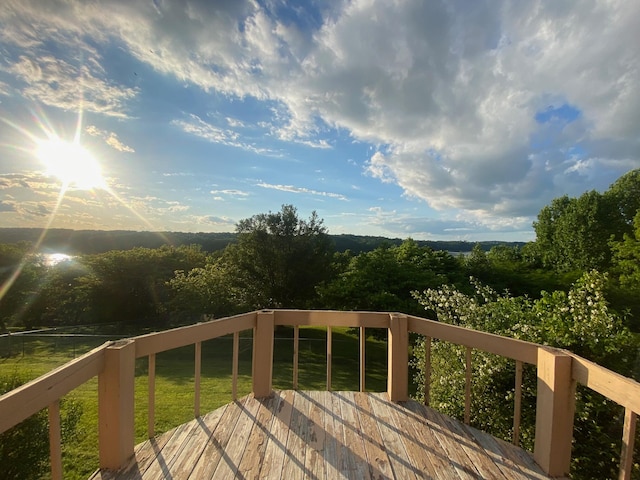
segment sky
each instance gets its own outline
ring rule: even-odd
[[[231,232],[239,220],[293,204],[304,219],[315,210],[330,232],[418,239],[534,241],[533,223],[540,209],[562,194],[576,197],[589,190],[605,191],[618,177],[640,165],[640,2],[630,1],[334,0],[330,1],[154,0],[143,1],[3,0],[0,4],[0,227],[19,227],[200,232]]]

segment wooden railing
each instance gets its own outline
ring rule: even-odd
[[[360,330],[360,390],[365,390],[365,328],[387,329],[388,333],[388,363],[387,390],[390,400],[395,402],[408,400],[409,384],[408,357],[410,331],[425,336],[426,367],[425,402],[429,402],[431,339],[437,339],[464,346],[466,375],[465,402],[465,421],[469,423],[471,412],[471,368],[474,349],[499,355],[515,361],[516,373],[514,408],[514,444],[519,442],[522,371],[523,364],[536,365],[538,378],[534,454],[535,461],[551,476],[562,476],[569,472],[576,382],[582,384],[625,407],[625,416],[619,479],[629,479],[631,471],[637,415],[640,410],[640,384],[571,353],[531,343],[396,313],[276,310],[249,313],[108,343],[0,397],[0,433],[5,431],[45,408],[49,408],[51,468],[53,479],[62,478],[59,401],[62,397],[97,375],[99,407],[98,429],[100,469],[117,469],[126,464],[134,450],[134,391],[136,358],[148,357],[148,436],[155,435],[155,355],[161,352],[189,345],[195,345],[194,373],[195,387],[194,416],[200,416],[200,379],[202,342],[233,333],[232,398],[237,396],[239,333],[246,330],[253,331],[252,392],[258,398],[272,394],[274,331],[278,325],[293,326],[293,387],[298,388],[299,329],[302,325],[327,327],[327,390],[332,388],[332,327],[354,327]]]

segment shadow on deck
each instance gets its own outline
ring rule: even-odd
[[[441,414],[414,401],[395,403],[389,402],[386,393],[299,391],[285,390],[265,399],[257,399],[247,396],[152,439],[139,444],[130,463],[120,471],[97,471],[90,479],[221,479],[314,479],[409,479],[414,478],[457,479],[477,478],[498,479],[548,479],[529,453]]]

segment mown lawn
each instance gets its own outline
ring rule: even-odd
[[[155,425],[156,433],[163,432],[194,418],[194,346],[183,347],[156,355],[156,411]],[[104,342],[104,338],[80,341],[77,337],[72,341],[52,338],[20,342],[11,346],[11,356],[0,358],[0,371],[3,375],[15,372],[25,378],[35,378]],[[85,479],[98,467],[97,415],[97,378],[68,394],[68,400],[80,403],[83,412],[78,427],[76,438],[63,446],[64,479]],[[203,342],[202,347],[201,414],[218,408],[231,400],[232,336]],[[302,390],[324,390],[326,386],[326,329],[314,327],[301,327],[300,332],[298,388]],[[357,390],[359,386],[359,347],[357,335],[345,329],[334,328],[332,334],[332,390]],[[293,328],[280,327],[275,335],[273,389],[292,389]],[[366,389],[372,391],[384,391],[386,387],[387,354],[385,342],[369,338],[366,347]],[[146,439],[148,394],[147,359],[138,359],[136,366],[135,417],[136,444]],[[240,340],[238,395],[243,396],[251,392],[251,362],[252,340],[248,331]]]

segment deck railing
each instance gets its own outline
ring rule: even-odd
[[[148,436],[154,436],[155,412],[155,355],[161,352],[189,345],[195,345],[194,373],[195,387],[194,416],[200,416],[201,342],[233,333],[232,396],[237,397],[239,333],[246,330],[253,331],[252,392],[258,398],[272,394],[274,331],[278,325],[292,326],[294,330],[293,367],[293,388],[298,388],[299,327],[304,326],[327,327],[327,389],[331,390],[332,350],[332,327],[352,327],[360,329],[359,375],[360,390],[365,390],[365,328],[387,329],[388,333],[388,363],[387,390],[390,400],[395,402],[409,400],[409,332],[425,336],[426,365],[425,402],[429,402],[431,339],[438,339],[464,346],[466,350],[465,422],[469,423],[471,408],[471,376],[472,350],[477,349],[515,360],[516,374],[514,409],[514,443],[518,443],[523,364],[536,365],[538,377],[534,453],[535,461],[551,476],[561,476],[569,473],[576,383],[582,384],[624,407],[625,413],[619,479],[629,479],[631,474],[637,414],[640,410],[640,384],[567,351],[397,313],[282,310],[265,310],[206,322],[105,344],[74,360],[0,397],[0,433],[5,431],[47,407],[49,411],[51,469],[54,480],[62,478],[61,446],[59,401],[65,395],[97,375],[99,410],[98,428],[100,469],[117,469],[125,465],[134,452],[134,402],[135,362],[137,358],[148,357]]]

